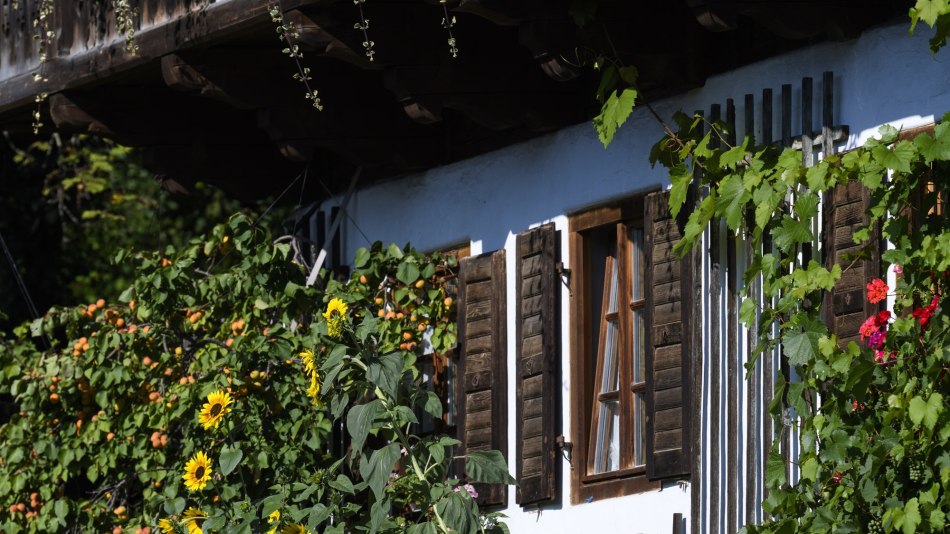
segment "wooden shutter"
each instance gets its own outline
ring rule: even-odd
[[[830,331],[838,335],[840,346],[844,347],[851,341],[860,342],[859,328],[868,316],[878,311],[879,306],[868,303],[866,297],[866,284],[872,279],[880,276],[880,262],[879,237],[876,229],[872,229],[869,245],[854,244],[853,233],[869,225],[870,192],[859,182],[853,181],[845,185],[838,185],[826,195],[823,207],[824,219],[824,245],[826,264],[829,269],[837,262],[843,269],[841,277],[831,292],[825,294],[822,309],[823,318]],[[861,254],[866,245],[868,250],[863,252],[863,258],[855,261],[854,257]]]
[[[522,506],[557,499],[557,477],[560,465],[556,440],[558,432],[560,379],[559,366],[559,277],[556,271],[557,235],[553,223],[517,235],[517,309],[516,314],[517,368],[516,386],[517,398],[517,421],[516,428],[518,493],[516,502]]]
[[[461,259],[459,271],[459,295],[458,320],[461,348],[458,373],[461,381],[459,390],[458,413],[459,438],[462,442],[461,453],[476,451],[498,450],[507,458],[507,401],[505,260],[504,249],[492,253]],[[486,485],[477,483],[478,503],[484,506],[507,505],[507,486],[502,484]]]
[[[650,316],[649,322],[646,365],[647,369],[647,383],[646,406],[647,411],[646,460],[648,478],[655,479],[687,475],[690,470],[690,380],[691,348],[685,327],[691,324],[692,276],[692,254],[678,261],[672,253],[672,248],[682,235],[677,223],[669,214],[667,192],[648,194],[645,203],[644,231],[647,262],[646,277],[647,296],[646,306]]]

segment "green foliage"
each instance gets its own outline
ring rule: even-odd
[[[348,281],[328,280],[325,291],[305,287],[306,270],[292,262],[290,246],[278,243],[240,214],[182,250],[164,253],[117,254],[116,260],[138,264],[134,279],[118,301],[52,309],[41,319],[17,329],[12,339],[0,339],[0,392],[14,397],[17,413],[0,428],[0,530],[7,533],[60,531],[67,528],[126,531],[156,526],[182,533],[200,527],[206,532],[257,532],[295,528],[326,532],[506,532],[496,514],[482,514],[465,485],[467,476],[455,473],[454,439],[435,433],[419,434],[423,417],[439,419],[445,409],[419,365],[425,357],[444,364],[457,341],[452,294],[455,258],[421,255],[409,248],[375,246],[357,253],[357,267]],[[479,453],[469,458],[467,470],[472,481],[512,483],[500,454]],[[352,440],[341,456],[332,453],[331,428],[339,422]],[[39,334],[53,341],[49,350],[38,346]]]
[[[135,276],[133,263],[112,263],[116,249],[160,250],[167,245],[182,247],[191,236],[205,234],[241,207],[237,201],[228,199],[218,190],[197,183],[190,195],[174,196],[162,190],[160,184],[141,164],[138,152],[106,140],[85,136],[62,138],[56,134],[48,141],[37,141],[22,149],[9,142],[0,149],[0,167],[4,174],[0,195],[0,227],[39,310],[54,304],[66,305],[94,302],[99,298],[115,300]],[[11,316],[10,327],[29,317],[5,261],[0,270],[0,307]]]
[[[930,42],[931,53],[935,53],[946,44],[948,37],[950,37],[950,1],[946,0],[917,0],[915,6],[909,10],[909,16],[911,20],[910,32],[913,33],[918,22],[922,20],[931,27],[935,29],[935,33]]]
[[[744,278],[748,283],[761,275],[763,302],[746,293],[739,316],[748,327],[757,329],[759,355],[780,346],[799,379],[779,378],[770,411],[781,434],[795,424],[801,437],[800,480],[793,486],[785,476],[786,465],[775,444],[767,459],[765,479],[771,493],[763,505],[769,522],[746,528],[747,532],[943,532],[950,503],[950,412],[945,405],[948,397],[947,365],[950,358],[950,317],[947,313],[947,273],[950,268],[950,222],[945,215],[946,197],[938,198],[950,185],[950,114],[936,126],[934,134],[922,133],[912,141],[899,141],[896,129],[884,127],[880,137],[842,156],[832,154],[806,170],[799,151],[749,146],[748,139],[736,147],[710,148],[711,135],[724,139],[718,123],[701,135],[700,120],[679,115],[679,132],[658,142],[651,158],[669,168],[672,176],[671,210],[681,207],[691,211],[683,237],[674,250],[681,253],[698,244],[704,229],[722,218],[732,232],[750,241],[754,252]],[[804,247],[818,247],[814,232],[820,198],[829,196],[834,186],[859,181],[871,190],[870,218],[893,248],[884,254],[885,262],[902,270],[894,294],[893,316],[867,318],[860,343],[840,343],[821,321],[824,294],[877,244],[868,228],[854,231],[855,255],[830,270],[813,261],[804,266],[800,261]],[[709,193],[697,206],[684,205],[685,190],[698,182]],[[879,280],[877,301],[888,288]]]

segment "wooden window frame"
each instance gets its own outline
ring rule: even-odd
[[[645,465],[597,474],[588,474],[589,441],[593,422],[592,414],[597,356],[593,348],[593,315],[601,310],[591,310],[591,297],[598,288],[592,287],[592,264],[589,231],[613,225],[642,223],[644,215],[644,195],[571,216],[569,221],[571,274],[571,356],[570,369],[571,391],[570,400],[571,434],[573,438],[571,485],[571,502],[575,504],[652,490],[660,489],[660,482],[647,479]],[[618,308],[629,310],[629,303],[621,301]],[[621,388],[625,385],[625,375],[621,373]],[[629,282],[628,278],[621,276],[619,283]],[[632,368],[632,361],[625,362],[621,364]],[[644,454],[644,463],[651,460]],[[618,256],[624,252],[618,250]]]

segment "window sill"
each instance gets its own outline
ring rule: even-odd
[[[573,485],[571,493],[571,504],[580,504],[654,490],[660,489],[661,485],[660,481],[650,481],[645,474],[646,469],[642,468],[630,469],[581,477],[575,475],[572,479]]]

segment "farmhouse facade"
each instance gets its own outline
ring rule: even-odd
[[[886,123],[906,131],[929,127],[950,108],[950,54],[928,54],[925,31],[908,38],[906,18],[887,3],[803,2],[791,12],[788,3],[687,0],[637,7],[605,1],[601,20],[578,26],[569,3],[468,1],[401,3],[286,0],[277,4],[286,21],[293,22],[324,111],[313,110],[294,74],[296,61],[281,54],[266,0],[139,1],[135,56],[113,28],[112,13],[94,2],[53,2],[55,35],[47,63],[40,63],[38,46],[18,30],[38,2],[5,3],[0,12],[0,127],[28,134],[37,108],[42,120],[63,130],[103,134],[145,149],[157,173],[186,187],[197,180],[211,181],[247,199],[272,193],[304,174],[324,188],[313,192],[304,236],[325,250],[328,265],[341,266],[371,239],[415,246],[418,250],[463,250],[458,282],[460,342],[453,364],[452,421],[465,448],[503,450],[518,487],[480,487],[481,503],[505,512],[511,532],[725,533],[762,520],[767,455],[776,439],[793,481],[797,443],[793,412],[778,423],[767,415],[777,377],[794,378],[780,352],[753,359],[754,334],[737,319],[748,244],[719,225],[707,228],[699,248],[682,259],[671,253],[682,227],[667,211],[668,175],[648,162],[652,145],[665,134],[652,113],[667,121],[679,110],[734,124],[733,138],[802,147],[807,166],[828,154],[860,146]],[[605,46],[612,36],[621,56],[640,68],[640,86],[652,107],[638,106],[606,150],[590,122],[597,85],[585,47]],[[832,263],[848,250],[847,233],[867,223],[864,192],[846,186],[825,200],[815,256]],[[843,339],[853,334],[865,315],[862,280],[880,273],[877,257],[853,266],[830,298],[827,320]],[[370,18],[369,29],[353,30]]]

